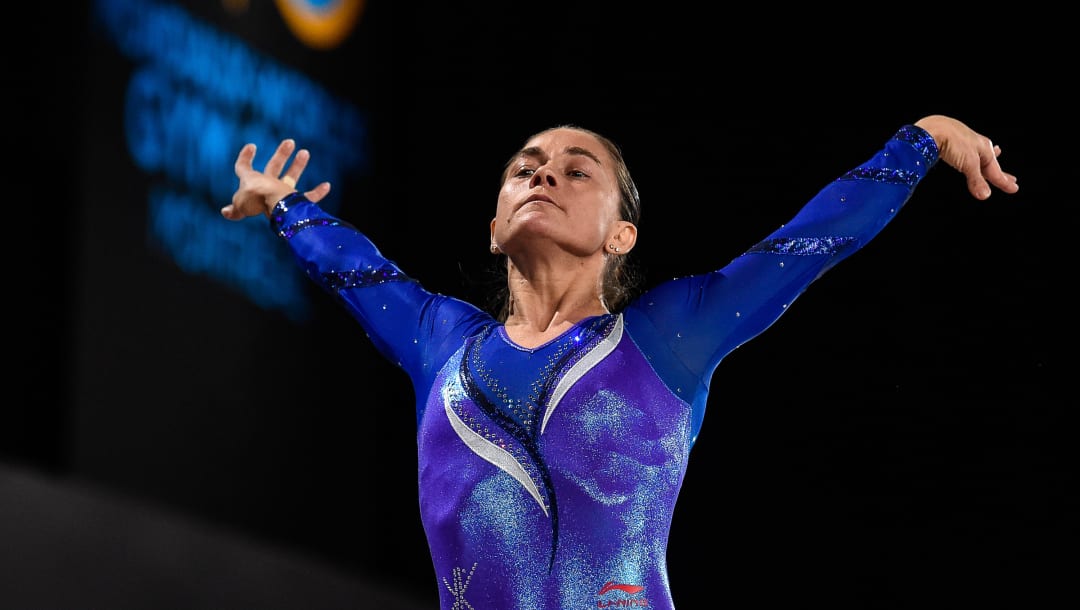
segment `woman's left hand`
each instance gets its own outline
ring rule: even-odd
[[[992,191],[991,185],[1006,193],[1016,193],[1018,189],[1017,177],[1002,170],[997,158],[1001,153],[1001,148],[993,144],[989,138],[973,130],[961,121],[942,115],[931,115],[921,119],[913,124],[928,132],[935,140],[938,146],[940,159],[966,176],[968,189],[977,199],[984,200],[990,197]]]

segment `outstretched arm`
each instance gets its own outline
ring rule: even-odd
[[[395,263],[385,257],[367,237],[352,225],[327,213],[317,203],[329,193],[330,183],[324,182],[303,194],[294,187],[310,161],[310,153],[304,149],[297,151],[291,165],[285,166],[296,145],[292,139],[281,142],[261,172],[252,167],[256,147],[249,143],[242,148],[234,165],[239,184],[230,204],[220,210],[225,219],[236,221],[261,214],[268,218],[270,227],[285,242],[308,277],[336,298],[361,325],[377,349],[387,358],[405,370],[418,388],[417,396],[427,396],[425,388],[445,360],[477,326],[491,321],[488,314],[463,301],[429,292],[399,269]],[[417,409],[427,403],[418,400]]]
[[[626,309],[628,329],[632,323],[639,343],[649,343],[654,365],[667,384],[693,405],[692,435],[694,439],[702,420],[712,373],[723,357],[773,324],[815,279],[868,243],[904,206],[930,168],[939,160],[965,174],[970,194],[983,201],[990,196],[992,186],[1010,194],[1018,191],[1016,177],[1003,171],[996,160],[1002,149],[958,120],[934,114],[902,128],[870,159],[827,185],[788,222],[718,271],[686,277],[660,284]]]
[[[913,123],[928,132],[934,139],[939,149],[940,160],[964,174],[967,180],[968,189],[977,199],[984,200],[991,196],[991,184],[1006,193],[1016,193],[1018,190],[1017,177],[1003,171],[998,161],[998,157],[1002,152],[1000,147],[992,144],[991,139],[973,130],[965,124],[953,118],[942,115],[930,115]]]

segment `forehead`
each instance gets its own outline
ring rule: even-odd
[[[606,149],[597,138],[590,134],[575,129],[559,128],[536,135],[525,144],[522,151],[539,150],[548,158],[568,154],[575,155],[586,154],[597,158],[602,165],[611,167],[611,158]]]

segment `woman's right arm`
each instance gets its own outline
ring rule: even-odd
[[[285,163],[295,148],[293,140],[284,140],[261,172],[252,167],[256,147],[250,143],[242,148],[234,167],[240,183],[231,203],[220,211],[226,219],[239,220],[260,214],[266,214],[275,233],[284,240],[309,278],[337,299],[360,324],[382,355],[407,371],[414,382],[420,382],[434,372],[472,329],[490,317],[468,303],[430,292],[405,274],[379,251],[369,239],[352,225],[327,213],[317,204],[330,190],[330,183],[322,183],[304,194],[293,189],[311,157],[306,150],[298,150],[292,164],[286,170]]]

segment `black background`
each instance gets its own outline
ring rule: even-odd
[[[341,214],[368,233],[385,253],[431,289],[479,301],[485,293],[488,233],[502,163],[533,131],[565,121],[591,127],[619,141],[644,199],[638,257],[649,281],[716,268],[780,224],[825,183],[868,157],[900,126],[932,112],[957,116],[1004,147],[1002,166],[1019,176],[1021,193],[980,202],[967,195],[961,175],[941,165],[923,182],[909,205],[874,243],[817,282],[775,326],[725,359],[713,380],[709,409],[680,498],[669,547],[670,579],[679,607],[774,608],[815,602],[837,608],[1046,607],[1074,577],[1057,558],[1075,554],[1074,437],[1064,372],[1073,364],[1071,306],[1074,179],[1066,154],[1075,140],[1067,39],[1053,16],[1002,15],[1002,23],[947,22],[939,15],[800,14],[751,8],[739,16],[667,6],[535,5],[513,7],[368,2],[359,29],[333,62],[285,42],[272,52],[365,108],[373,115],[375,170],[345,186]],[[433,607],[437,590],[416,508],[413,395],[402,373],[379,358],[355,323],[314,290],[315,317],[298,326],[207,279],[189,277],[144,242],[143,188],[119,141],[121,60],[87,28],[87,8],[27,9],[37,31],[7,53],[18,58],[9,86],[8,232],[9,375],[0,440],[0,465],[11,473],[134,512],[187,520],[381,590],[421,607]],[[123,605],[101,585],[80,589],[74,574],[133,568],[102,549],[101,561],[40,561],[29,577],[19,571],[28,548],[62,557],[72,551],[42,518],[42,497],[0,496],[15,541],[0,557],[14,599],[49,599],[48,590],[73,586],[87,607]],[[237,587],[231,576],[157,579],[143,566],[158,607],[210,607],[205,589]],[[365,607],[355,589],[320,599],[298,578],[294,594],[316,607]],[[311,383],[289,388],[273,383],[276,369],[301,364],[319,371]],[[193,3],[205,19],[228,23],[211,4]],[[176,541],[163,541],[143,552],[175,553]],[[86,513],[70,509],[63,519],[77,528]]]

